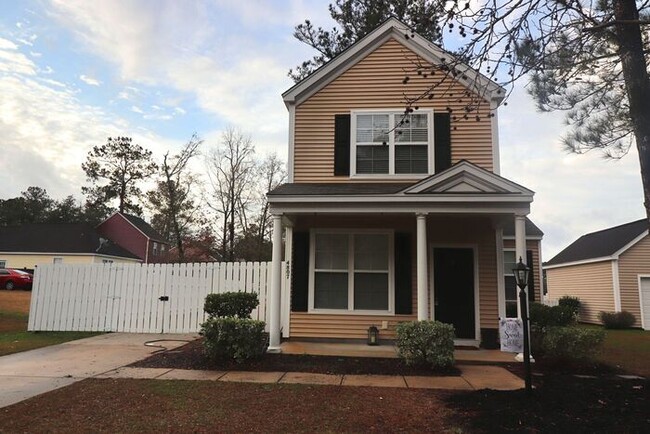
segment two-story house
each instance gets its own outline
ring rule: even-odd
[[[119,212],[116,212],[97,226],[97,232],[103,236],[112,240],[123,248],[139,258],[145,263],[158,263],[167,262],[170,249],[170,243],[166,240],[142,218],[128,214]]]
[[[396,19],[389,20],[282,95],[289,112],[289,181],[267,194],[274,223],[272,284],[270,291],[270,351],[279,351],[281,336],[296,339],[363,339],[372,324],[380,329],[380,338],[393,339],[398,322],[434,319],[455,325],[457,345],[496,346],[499,317],[517,316],[516,293],[510,271],[517,257],[531,263],[534,270],[529,297],[539,299],[540,249],[541,232],[527,219],[534,192],[499,175],[499,148],[496,110],[505,95],[504,89],[477,72],[458,64],[461,75],[440,74],[404,82],[405,71],[413,70],[413,65],[441,66],[450,55],[418,35]],[[444,86],[434,86],[432,97],[420,100],[414,111],[405,117],[405,95],[419,95],[436,80],[444,80]],[[454,119],[452,113],[463,113],[462,95],[481,100],[480,109],[467,119]],[[291,272],[291,295],[281,298],[281,277]],[[281,330],[280,310],[290,311],[288,325]],[[282,241],[289,267],[282,269]]]

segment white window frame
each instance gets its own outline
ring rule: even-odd
[[[502,256],[503,260],[502,264],[503,272],[504,298],[504,316],[508,318],[513,318],[511,317],[507,317],[507,302],[512,300],[507,300],[506,287],[506,277],[514,277],[514,273],[510,270],[506,273],[505,266],[506,263],[505,258],[505,252],[511,252],[515,253],[515,261],[517,260],[516,255],[516,248],[502,248]],[[517,318],[521,318],[520,306],[519,297],[519,288],[515,285],[515,299],[517,311]]]
[[[398,109],[373,109],[351,110],[350,155],[350,177],[375,179],[380,178],[417,179],[434,174],[435,164],[434,127],[434,122],[433,109],[423,109],[415,110],[410,114],[427,114],[428,130],[428,136],[429,136],[427,153],[428,159],[428,168],[426,173],[399,174],[395,174],[395,115],[404,115],[404,108]],[[385,114],[389,115],[389,138],[387,145],[389,148],[389,164],[388,173],[382,174],[358,174],[356,170],[356,163],[357,147],[356,136],[357,116],[362,115],[376,115],[379,114]]]
[[[308,313],[323,314],[356,315],[395,315],[394,260],[394,231],[383,229],[317,229],[310,229],[309,264],[308,312]],[[354,269],[354,235],[366,235],[373,234],[388,235],[388,310],[354,310],[354,271],[365,272],[367,271]],[[315,240],[317,234],[345,234],[349,236],[348,253],[348,268],[344,271],[348,273],[348,309],[318,309],[314,307],[315,262]],[[384,271],[375,271],[379,273],[384,273]]]

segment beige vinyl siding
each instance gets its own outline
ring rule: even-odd
[[[541,284],[541,278],[540,273],[541,269],[540,265],[540,261],[541,241],[537,240],[527,240],[527,249],[532,251],[533,260],[532,269],[533,267],[534,276],[533,274],[535,289],[535,301],[540,302],[541,300],[541,295],[543,291],[543,288]],[[504,241],[504,249],[515,249],[515,241],[509,239]],[[529,263],[528,266],[531,266]]]
[[[0,251],[0,260],[6,260],[6,267],[19,269],[24,268],[32,269],[41,264],[52,264],[54,258],[62,258],[62,264],[83,264],[102,263],[102,259],[108,259],[112,260],[116,263],[121,262],[142,262],[136,259],[120,258],[104,257],[100,255],[86,254],[79,254],[75,255],[65,254],[52,254],[48,253],[36,254],[19,254],[21,253],[5,254]]]
[[[404,93],[411,96],[420,94],[433,83],[434,77],[423,78],[414,74],[407,85],[403,85],[404,71],[412,69],[414,60],[424,61],[394,39],[390,39],[318,92],[296,107],[295,114],[294,163],[294,182],[348,182],[356,180],[345,176],[333,176],[334,148],[334,115],[344,114],[356,109],[400,109],[405,107]],[[452,121],[451,139],[452,143],[452,164],[464,158],[488,170],[493,170],[492,134],[489,105],[486,101],[479,110],[480,122],[475,119],[477,112],[472,112],[468,120]],[[467,89],[459,83],[448,81],[434,90],[433,100],[425,99],[416,104],[421,108],[433,108],[434,112],[446,111],[447,105],[453,109],[453,114],[462,117],[468,98],[462,98]],[[447,89],[455,96],[450,103],[448,97],[440,97]],[[443,75],[439,72],[435,79]]]
[[[318,216],[305,216],[297,219],[294,231],[305,231],[311,228],[344,228],[349,229],[362,228],[393,229],[397,232],[411,232],[412,278],[412,315],[317,314],[305,312],[291,312],[290,325],[290,337],[295,338],[337,338],[362,339],[366,337],[368,327],[374,325],[380,328],[380,337],[384,339],[395,339],[395,326],[401,321],[415,321],[417,317],[415,216],[399,216],[395,217],[377,216],[334,216],[330,217]],[[498,328],[498,320],[497,281],[494,231],[488,218],[441,218],[430,216],[428,220],[428,236],[430,244],[442,246],[462,245],[469,246],[473,244],[477,245],[479,265],[480,326],[484,328]],[[388,321],[388,329],[382,329],[382,321]],[[427,252],[431,255],[431,247]]]
[[[635,327],[641,327],[641,315],[639,293],[639,286],[638,275],[650,275],[650,237],[646,237],[619,256],[619,276],[621,300],[621,309],[631,312],[636,318]]]
[[[581,301],[580,318],[581,322],[600,323],[598,316],[600,311],[614,311],[614,304],[612,270],[612,261],[598,262],[564,267],[547,269],[547,285],[549,298],[556,299],[566,295],[578,297]]]

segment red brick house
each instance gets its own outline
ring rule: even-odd
[[[154,229],[146,222],[142,218],[124,213],[117,212],[96,227],[97,232],[101,235],[111,240],[123,248],[140,258],[145,263],[153,263],[166,262],[166,256],[170,249],[170,243],[166,240]]]

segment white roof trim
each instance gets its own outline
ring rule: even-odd
[[[499,195],[506,194],[512,194],[528,196],[532,199],[534,192],[522,186],[493,173],[479,167],[467,161],[463,160],[448,169],[425,179],[406,189],[401,192],[405,194],[422,193],[433,189],[435,194],[436,188],[442,188],[444,193],[444,188],[464,183],[474,186],[481,186],[483,190],[482,194],[491,193]]]
[[[593,258],[576,261],[569,262],[558,264],[548,265],[544,265],[542,268],[546,270],[547,269],[561,268],[564,267],[580,265],[594,263],[598,262],[611,261],[618,259],[612,256],[606,256],[604,257]]]
[[[78,253],[56,252],[11,252],[1,251],[0,255],[12,255],[19,256],[23,255],[36,256],[81,256],[100,257],[113,258],[141,262],[142,260],[138,258],[134,258],[130,257],[122,256],[111,255],[98,253]]]
[[[441,59],[454,56],[416,33],[414,37],[405,38],[405,33],[411,30],[408,26],[395,18],[389,18],[380,26],[288,90],[282,95],[286,105],[299,104],[324,87],[392,37],[431,63],[439,65],[443,63]],[[501,101],[505,96],[505,90],[496,83],[467,65],[460,63],[454,65],[468,79],[458,78],[455,79],[486,99]]]

